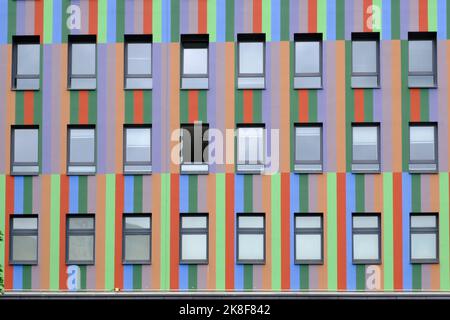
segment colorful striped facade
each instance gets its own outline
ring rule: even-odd
[[[382,220],[382,264],[378,266],[380,290],[450,290],[449,148],[450,36],[450,0],[46,0],[28,1],[0,0],[0,229],[6,236],[0,246],[0,262],[4,265],[5,290],[67,290],[67,266],[65,262],[65,221],[67,213],[93,212],[96,216],[95,266],[80,266],[81,290],[204,290],[365,290],[371,266],[352,264],[351,218],[352,212],[380,212]],[[239,123],[265,123],[267,129],[280,129],[280,165],[274,175],[237,175],[233,164],[212,164],[208,175],[180,175],[178,165],[171,163],[171,133],[183,123],[197,121],[207,122],[211,128],[232,129]],[[407,85],[408,31],[437,31],[438,89],[409,89]],[[98,35],[97,91],[67,91],[67,36],[72,33]],[[293,35],[300,32],[319,32],[323,34],[323,90],[293,90]],[[236,34],[253,32],[266,34],[266,90],[236,90]],[[153,91],[123,91],[124,34],[153,34],[154,52]],[[350,84],[351,68],[351,32],[380,32],[381,89],[352,89]],[[189,33],[209,33],[210,90],[180,91],[180,35]],[[41,35],[41,91],[24,91],[11,90],[12,35]],[[439,174],[411,175],[408,171],[408,125],[409,121],[434,121],[438,123],[439,145]],[[293,136],[291,128],[295,122],[322,122],[324,132],[324,174],[299,175],[293,172]],[[130,123],[151,123],[153,132],[153,174],[144,176],[123,176],[122,171],[122,125]],[[293,220],[295,212],[324,212],[324,265],[295,265],[294,260]],[[266,216],[266,263],[262,265],[236,265],[235,218],[237,212],[264,212]],[[66,137],[68,124],[95,124],[97,129],[97,174],[93,176],[66,176]],[[122,212],[152,212],[152,265],[131,265],[122,264]],[[209,263],[205,265],[179,265],[179,216],[180,212],[209,212]],[[382,173],[362,175],[351,174],[351,122],[380,121]],[[12,124],[38,124],[40,128],[40,176],[28,177],[10,176],[10,134]],[[439,212],[439,264],[411,264],[409,257],[409,216],[411,212]],[[35,266],[9,265],[9,215],[39,213],[39,263]],[[66,24],[70,4],[81,7],[81,29],[70,31]],[[376,17],[372,13],[373,6],[381,8]]]

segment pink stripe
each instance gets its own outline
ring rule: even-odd
[[[262,176],[260,175],[254,175],[253,178],[253,196],[252,194],[253,200],[253,212],[263,212],[262,203],[262,198],[263,194],[262,189]]]
[[[299,3],[299,31],[300,33],[304,33],[308,32],[308,0],[300,0]]]
[[[87,209],[90,213],[94,213],[96,212],[97,194],[97,180],[96,176],[89,176],[87,179],[87,186],[88,190],[87,199]]]

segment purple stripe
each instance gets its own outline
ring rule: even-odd
[[[86,269],[86,289],[96,289],[96,266],[87,266]]]
[[[317,210],[317,175],[309,175],[308,184],[309,191],[308,194],[308,207],[309,212],[316,212]]]
[[[354,17],[353,16],[354,0],[346,0],[345,3],[345,40],[351,40],[351,34],[353,30],[353,21]]]
[[[217,43],[211,43],[209,47],[209,54],[210,58],[209,67],[209,88],[210,88],[207,92],[207,120],[211,128],[215,130],[218,129],[216,121],[216,113],[217,107],[215,102],[217,98],[216,95],[217,90],[216,83],[216,68],[218,67],[216,61],[225,61],[223,60],[219,60],[215,57],[217,52],[216,49]],[[217,173],[217,165],[215,164],[215,160],[214,164],[210,165],[210,173]]]
[[[408,10],[409,16],[409,31],[419,31],[419,7],[418,0],[410,0],[409,3],[409,12]]]
[[[198,181],[197,190],[195,190],[197,194],[197,208],[198,212],[208,212],[207,197],[207,193],[205,192],[207,189],[207,175],[199,175],[198,177]]]
[[[162,101],[161,97],[162,93],[162,81],[155,81],[153,86],[152,99],[153,99],[152,104],[154,107],[152,109],[152,119],[157,121],[153,121],[152,132],[153,137],[152,139],[154,150],[161,150],[161,140],[162,136],[161,131],[161,122],[159,121],[161,118],[161,109]],[[165,62],[165,56],[162,52],[162,43],[155,43],[153,46],[153,53],[155,61],[161,61],[161,63],[155,63],[153,68],[154,78],[161,79],[162,75],[162,66]],[[153,166],[153,170],[156,174],[162,172],[161,157],[161,153],[154,152],[152,161]]]
[[[302,33],[304,33],[308,32],[308,0],[299,0],[299,31]]]
[[[0,135],[3,135],[5,137],[8,135],[7,130],[10,130],[7,127],[7,106],[8,98],[6,93],[9,88],[9,83],[7,80],[7,73],[6,69],[7,67],[7,63],[0,63],[0,112]],[[8,49],[11,47],[8,45],[0,45],[0,61],[7,61],[8,57]],[[6,167],[6,160],[4,156],[0,156],[0,173],[6,173],[8,169]],[[6,142],[7,139],[3,138],[0,141],[0,149],[1,153],[6,152],[9,148]]]
[[[198,265],[197,268],[197,288],[201,290],[203,289],[207,289],[207,277],[209,272],[208,271],[208,265]]]
[[[81,22],[81,29],[79,33],[82,34],[88,34],[89,32],[89,18],[88,18],[90,13],[89,10],[89,1],[79,1],[79,5],[81,10],[81,17],[82,15]]]
[[[134,5],[134,15],[135,19],[134,20],[134,33],[141,34],[143,33],[143,0],[135,0]]]
[[[421,289],[423,290],[427,290],[431,289],[431,274],[432,270],[431,269],[431,265],[423,264],[421,265],[422,271],[421,273],[422,277],[422,284]]]
[[[24,1],[15,1],[15,5],[14,3],[9,3],[16,6],[16,34],[18,35],[22,35],[26,34],[25,25],[25,20],[27,19],[24,19],[25,15],[25,6],[26,2]]]
[[[54,98],[53,92],[60,92],[57,89],[52,87],[57,83],[52,81],[54,70],[60,68],[53,68],[52,65],[56,63],[59,59],[53,56],[53,45],[44,44],[43,47],[43,82],[45,85],[42,89],[42,111],[43,115],[52,115],[51,117],[45,116],[42,117],[42,173],[46,174],[52,172],[52,159],[53,161],[55,156],[52,150],[53,139],[58,139],[53,137],[52,132],[53,127],[52,124],[52,119],[54,114]],[[54,149],[59,150],[59,147]]]
[[[315,290],[319,289],[319,266],[311,265],[307,268],[309,268],[309,289],[311,290]]]
[[[134,11],[133,4],[134,2],[129,0],[125,0],[125,34],[130,34],[134,33]]]
[[[327,61],[328,42],[324,41],[322,45],[322,50],[323,50],[322,54],[324,58],[322,64],[322,82],[323,88],[322,90],[318,90],[317,95],[317,121],[322,124],[323,128],[327,126],[327,117],[326,110],[328,101],[329,91],[329,87],[324,85],[325,78],[326,80],[328,76]],[[326,169],[327,158],[327,154],[326,141],[328,139],[323,138],[323,165]]]
[[[263,270],[263,266],[259,265],[254,265],[253,268],[253,289],[257,290],[261,290],[263,288],[262,286]]]
[[[374,206],[375,200],[375,187],[374,182],[375,176],[373,175],[365,175],[364,180],[365,190],[364,194],[365,200],[364,207],[366,212],[373,212],[374,210],[375,204]]]
[[[439,93],[439,89],[431,89],[427,92],[429,92],[429,117],[430,121],[439,121],[439,111],[437,105],[438,107],[438,93],[442,95],[443,92],[442,88]],[[441,67],[442,66],[438,67],[441,68]]]
[[[402,40],[406,40],[408,37],[408,31],[415,31],[413,30],[409,30],[409,1],[411,0],[400,0],[400,36]]]
[[[59,172],[65,172],[65,166],[61,169],[61,159],[60,157],[62,153],[66,152],[66,150],[61,150],[61,141],[65,139],[65,137],[61,135],[61,128],[66,131],[65,123],[61,125],[61,105],[62,97],[61,82],[66,80],[62,75],[60,68],[51,67],[51,84],[52,88],[51,95],[51,142],[51,146],[52,150],[57,150],[60,152],[52,152],[50,170],[52,173]],[[61,66],[62,60],[62,53],[67,47],[65,44],[62,49],[60,45],[51,45],[51,51],[52,55],[51,60],[56,66]],[[65,97],[69,97],[68,93]],[[70,108],[69,103],[67,108]],[[53,124],[60,124],[56,125]]]
[[[290,1],[290,5],[289,12],[290,15],[289,19],[290,23],[290,32],[289,30],[291,40],[293,37],[291,34],[298,33],[299,31],[299,2],[297,1]]]
[[[198,33],[198,10],[197,1],[189,1],[188,8],[189,19],[188,22],[188,33],[194,34]]]
[[[336,159],[337,161],[336,134],[336,94],[336,88],[334,84],[336,77],[336,55],[337,48],[336,42],[325,42],[324,48],[327,47],[323,53],[326,57],[325,61],[330,61],[331,63],[325,67],[327,71],[327,75],[324,79],[324,86],[328,88],[328,97],[326,107],[327,108],[326,115],[326,124],[323,128],[324,140],[324,171],[331,172],[336,172],[337,168]]]
[[[105,64],[107,65],[106,71],[105,73],[106,79],[102,80],[107,84],[107,88],[105,93],[108,113],[106,113],[107,119],[108,124],[116,124],[116,116],[117,110],[116,103],[116,99],[115,95],[108,93],[115,92],[116,86],[117,69],[116,60],[116,44],[105,44],[106,58]],[[106,172],[109,173],[115,173],[115,168],[116,150],[117,146],[115,139],[116,129],[114,125],[107,125],[107,139],[106,143],[107,147],[107,160],[108,158]]]
[[[375,108],[379,110],[380,116],[377,111],[375,120],[381,122],[380,127],[381,153],[381,167],[382,171],[390,172],[393,168],[392,163],[392,153],[391,151],[392,145],[391,141],[393,137],[392,134],[392,79],[392,42],[388,41],[381,41],[381,55],[383,58],[381,64],[381,85],[384,90],[381,99],[381,105],[375,104]]]
[[[447,41],[438,41],[438,64],[443,72],[438,72],[438,84],[439,82],[438,97],[439,120],[438,131],[438,136],[440,140],[439,147],[439,168],[441,172],[449,172],[448,154],[449,150],[448,131],[448,107],[447,103],[448,99],[448,78],[446,70],[448,70],[447,67]],[[435,107],[434,105],[430,105],[430,109]]]
[[[363,32],[366,21],[363,21],[363,0],[355,0],[353,4],[353,8],[352,12],[353,18],[353,26],[352,31],[355,32]]]
[[[272,67],[271,60],[277,58],[277,56],[272,57],[275,45],[278,49],[279,43],[272,42],[268,42],[266,45],[266,73],[265,77],[266,85],[266,90],[262,90],[262,123],[265,123],[266,127],[266,159],[272,158],[271,149],[271,137],[272,121],[271,116],[272,110],[272,106],[279,106],[279,84],[278,77],[274,79],[276,72],[272,73]],[[276,66],[279,70],[277,63]]]
[[[110,159],[107,152],[108,150],[107,146],[108,136],[108,123],[107,119],[108,115],[107,94],[108,96],[107,87],[107,58],[105,58],[107,54],[106,44],[97,44],[98,56],[97,62],[98,66],[97,93],[97,110],[98,108],[97,117],[97,149],[98,147],[97,156],[97,172],[102,175],[108,171],[108,159]],[[113,129],[116,129],[112,126]]]
[[[235,10],[234,14],[235,24],[235,34],[241,33],[245,32],[244,22],[243,5],[236,5],[236,3],[235,2],[234,10]],[[248,19],[250,19],[249,16]]]
[[[97,177],[95,176],[89,176],[87,179],[87,186],[88,190],[87,199],[87,209],[89,213],[94,213],[96,212],[97,202]]]
[[[430,175],[421,175],[421,186],[420,184],[421,190],[420,194],[421,200],[421,211],[423,212],[427,212],[431,211],[430,196],[431,195],[427,192],[423,192],[426,190],[431,190],[430,187],[431,183],[430,179]]]
[[[261,175],[254,175],[253,178],[253,188],[252,192],[253,192],[252,196],[253,200],[253,211],[256,212],[264,212],[263,205],[262,207],[263,198],[262,200],[263,190],[263,186],[262,188],[263,183],[263,179]]]
[[[35,34],[34,25],[34,21],[35,17],[34,13],[35,3],[34,1],[26,1],[24,7],[25,11],[23,16],[22,14],[21,17],[24,17],[25,31],[26,34],[31,34],[31,35]]]
[[[143,188],[142,203],[142,207],[144,212],[151,212],[152,204],[152,196],[151,198],[152,192],[152,180],[153,182],[152,176],[148,175],[149,176],[143,176]]]
[[[190,19],[188,12],[189,1],[187,0],[181,0],[180,3],[180,34],[184,34],[189,33],[189,17]]]
[[[144,290],[148,290],[152,288],[151,277],[152,270],[152,266],[150,265],[142,265],[142,289]]]
[[[42,182],[41,184],[42,179],[41,176],[37,176],[32,178],[32,200],[33,198],[32,205],[32,212],[35,213],[40,213],[42,212],[41,207],[41,188]]]

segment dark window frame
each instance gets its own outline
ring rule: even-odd
[[[179,217],[179,265],[207,265],[209,262],[209,214],[204,212],[200,213],[182,212]],[[186,234],[195,235],[206,235],[206,259],[183,259],[182,254],[183,243],[182,236]],[[183,228],[182,221],[183,217],[206,217],[206,228]]]
[[[381,231],[381,214],[374,212],[363,213],[359,212],[354,212],[352,215],[352,262],[354,265],[363,264],[369,264],[378,265],[382,264]],[[378,259],[355,259],[354,240],[354,236],[359,234],[372,235],[377,235],[378,239]],[[377,228],[354,228],[354,217],[377,217]]]
[[[11,175],[16,176],[35,176],[39,175],[40,171],[40,162],[39,164],[40,152],[39,144],[40,134],[39,125],[11,125],[10,150],[10,171]],[[16,150],[15,141],[15,129],[22,129],[37,130],[38,138],[38,143],[37,147],[38,151],[38,158],[37,162],[16,162],[14,158],[15,148]],[[15,171],[12,169],[16,166],[37,166],[38,168],[37,172],[31,172]]]
[[[428,32],[408,32],[408,88],[437,88],[438,84],[438,69],[437,62],[438,64],[437,57],[438,53],[437,52],[437,32],[426,31]],[[432,41],[433,45],[433,50],[432,55],[433,61],[433,72],[418,72],[410,71],[409,60],[409,41]],[[433,76],[433,86],[411,86],[409,83],[409,76]]]
[[[314,174],[319,173],[319,174],[323,172],[323,146],[324,142],[323,131],[323,123],[299,123],[297,121],[294,125],[294,165],[320,165],[322,170],[293,170],[297,173]],[[303,128],[305,127],[311,127],[320,129],[320,160],[317,161],[313,160],[300,160],[296,159],[297,148],[296,139],[297,135],[296,134],[297,128]]]
[[[438,126],[438,122],[409,122],[408,132],[409,140],[409,150],[408,167],[408,171],[412,174],[439,173],[439,147]],[[434,127],[434,153],[435,159],[434,161],[424,160],[411,160],[411,137],[410,133],[411,131],[411,127]],[[410,166],[415,164],[433,164],[436,166],[436,170],[410,170]]]
[[[153,83],[151,88],[127,88],[127,79],[150,79],[153,81],[153,60],[154,55],[153,48],[153,38],[152,34],[128,34],[124,36],[124,90],[153,90]],[[128,73],[128,45],[136,43],[142,43],[151,45],[151,58],[150,62],[151,66],[151,74],[132,74]]]
[[[78,176],[83,176],[96,175],[97,171],[97,132],[96,125],[86,124],[88,125],[81,125],[77,124],[75,125],[68,125],[67,128],[67,162],[66,169],[67,175]],[[70,133],[71,129],[94,129],[94,161],[91,163],[80,162],[82,163],[75,162],[71,162],[70,159],[71,134]],[[70,172],[69,169],[70,166],[87,167],[95,166],[95,170],[92,172]]]
[[[246,165],[247,166],[256,165],[260,166],[265,167],[266,163],[266,151],[267,147],[266,145],[267,141],[266,134],[266,127],[265,123],[236,123],[235,146],[235,151],[236,149],[235,155],[236,173],[241,174],[256,174],[255,171],[243,170],[237,170],[238,166]],[[262,162],[258,161],[257,163],[243,163],[239,161],[239,129],[243,128],[259,128],[263,129],[262,143],[263,145],[263,157]],[[265,169],[262,169],[260,173]]]
[[[236,264],[247,265],[262,265],[266,264],[266,229],[267,229],[265,213],[259,212],[261,213],[237,213],[236,216]],[[263,259],[239,259],[239,238],[240,234],[263,235]],[[241,228],[239,225],[239,220],[241,216],[246,217],[263,217],[263,228]]]
[[[39,257],[39,214],[11,214],[9,220],[9,226],[10,230],[9,237],[9,265],[32,265],[30,266],[38,265]],[[36,259],[32,260],[13,260],[13,236],[36,236]],[[15,219],[24,219],[26,218],[32,218],[36,219],[36,229],[14,229],[13,227]]]
[[[72,91],[92,91],[97,90],[97,84],[98,65],[97,61],[98,57],[97,46],[97,39],[96,35],[89,35],[84,34],[80,35],[68,35],[68,64],[67,75],[68,79],[67,86],[67,90]],[[93,75],[89,74],[78,74],[76,75],[72,74],[72,44],[94,44],[95,48],[95,72]],[[94,88],[73,88],[71,84],[73,79],[96,79],[96,84]]]
[[[410,212],[410,223],[409,244],[410,260],[411,264],[439,264],[439,214],[436,212],[422,213],[424,212]],[[436,238],[436,259],[418,259],[412,257],[412,234],[435,234]],[[431,216],[435,217],[436,221],[436,225],[434,228],[430,227],[412,227],[411,223],[413,216]]]
[[[266,85],[266,37],[265,33],[238,33],[237,36],[237,57],[236,66],[237,70],[236,74],[237,78],[263,78],[264,84],[262,88],[240,88],[238,84],[237,88],[239,90],[244,90],[248,89],[257,90],[261,90],[265,89]],[[263,69],[262,73],[240,73],[240,45],[242,42],[251,43],[257,43],[261,42],[263,45]]]
[[[184,165],[208,165],[209,168],[209,150],[205,155],[205,151],[209,146],[210,141],[209,140],[209,123],[199,122],[194,123],[180,123],[180,140],[181,146],[180,153],[180,168]],[[202,153],[201,157],[203,162],[196,162],[195,151],[195,131],[199,127],[202,131]],[[191,135],[190,144],[190,152],[191,160],[192,161],[188,162],[183,158],[184,146],[185,148],[183,138],[184,130],[191,132],[191,127],[194,134],[194,136]],[[193,171],[191,172],[183,171],[183,173],[190,174],[207,174],[209,171],[201,172]],[[204,139],[206,134],[207,140],[205,141]]]
[[[371,174],[376,174],[381,172],[381,123],[377,122],[352,122],[351,127],[351,141],[352,143],[351,147],[352,152],[351,165],[365,164],[370,165],[378,165],[378,170],[355,170],[352,168],[353,173]],[[367,160],[355,160],[354,157],[353,146],[354,148],[354,139],[353,128],[357,127],[373,127],[377,128],[377,161]]]
[[[303,77],[301,78],[310,77],[320,77],[320,86],[312,88],[308,87],[294,87],[298,90],[304,89],[309,90],[317,90],[323,88],[323,37],[322,33],[295,33],[294,36],[294,77]],[[319,43],[319,73],[298,73],[295,67],[297,62],[296,43],[307,42],[307,43],[314,42]]]
[[[190,90],[192,89],[183,87],[182,82],[183,78],[191,78],[199,79],[204,78],[208,79],[208,87],[209,87],[210,64],[210,60],[209,53],[210,55],[209,44],[209,34],[180,34],[180,46],[181,50],[180,55],[180,90]],[[190,48],[207,49],[207,67],[206,74],[184,74],[184,49],[192,49]],[[194,90],[206,90],[209,88],[192,88]]]
[[[124,124],[123,127],[123,171],[124,175],[148,175],[152,173],[152,170],[148,171],[135,171],[131,172],[126,170],[126,165],[137,165],[148,166],[152,167],[153,150],[152,149],[153,144],[152,141],[153,139],[152,124]],[[126,159],[127,141],[127,129],[150,129],[150,162],[142,161],[129,161]]]
[[[351,36],[351,78],[364,77],[372,77],[376,76],[377,80],[377,86],[356,86],[350,85],[354,89],[361,89],[380,88],[381,84],[381,68],[380,63],[381,59],[380,54],[380,32],[353,32]],[[376,41],[376,62],[377,64],[375,72],[355,72],[353,69],[353,43],[356,41]]]
[[[66,216],[66,233],[65,242],[66,240],[65,247],[66,255],[65,259],[66,265],[95,265],[96,251],[96,219],[95,214],[91,213],[68,213]],[[93,260],[69,260],[69,240],[70,236],[93,236]],[[69,227],[71,218],[93,218],[93,229],[70,229]]]
[[[152,261],[152,213],[123,213],[122,220],[122,265],[151,265]],[[150,252],[148,260],[128,260],[124,257],[126,257],[126,235],[144,235],[150,237]],[[150,229],[126,229],[126,218],[150,218]]]
[[[301,265],[324,265],[324,222],[323,213],[314,212],[314,213],[298,212],[294,214],[294,263]],[[305,235],[303,234],[312,235],[321,235],[321,259],[297,259],[296,252],[297,244],[296,235]],[[319,217],[321,225],[320,228],[302,228],[297,225],[297,217]]]
[[[12,38],[12,61],[11,84],[11,91],[39,91],[41,86],[42,60],[42,55],[41,53],[42,49],[40,43],[40,35],[14,35]],[[39,75],[17,75],[18,65],[18,46],[27,44],[38,45],[40,49],[39,66]],[[39,84],[38,88],[29,89],[19,88],[17,86],[17,79],[39,79]]]

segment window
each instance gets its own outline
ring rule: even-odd
[[[435,213],[428,213],[422,214],[416,213],[412,213],[410,217],[410,255],[411,263],[439,263],[438,244],[438,215]]]
[[[436,32],[408,32],[408,84],[410,88],[428,88],[437,86],[437,63],[436,36]]]
[[[37,175],[39,172],[39,127],[34,125],[18,125],[12,126],[11,139],[11,175]]]
[[[124,174],[146,174],[151,173],[152,169],[151,152],[151,126],[147,125],[125,125],[124,128]]]
[[[123,219],[123,264],[150,264],[151,260],[151,216],[148,214],[124,214]]]
[[[66,241],[66,262],[68,265],[73,264],[80,264],[89,265],[94,264],[95,258],[95,219],[93,214],[70,214],[67,216]]]
[[[322,159],[323,155],[322,144],[322,124],[295,124],[294,128],[295,134],[295,171],[301,173],[311,173],[322,172]]]
[[[9,258],[10,264],[35,265],[38,263],[38,215],[22,214],[10,216],[10,254]]]
[[[68,85],[69,89],[78,90],[89,90],[96,89],[96,37],[93,35],[69,35],[69,75],[69,81]]]
[[[181,173],[186,174],[201,174],[208,173],[209,168],[208,163],[208,124],[195,123],[197,124],[181,124],[181,150],[182,154],[181,161]]]
[[[295,48],[295,66],[294,89],[318,89],[322,87],[322,33],[305,33],[303,34],[294,34]]]
[[[237,34],[238,42],[238,89],[265,89],[265,34]]]
[[[184,213],[180,215],[180,264],[208,264],[208,215],[195,213],[184,214]]]
[[[380,214],[361,213],[359,214],[354,213],[352,219],[352,227],[353,235],[352,233],[353,245],[353,264],[381,264],[381,239]]]
[[[72,125],[68,127],[68,164],[67,173],[75,175],[84,175],[95,174],[96,170],[96,154],[95,150],[96,140],[95,126],[89,125],[80,125],[74,126]]]
[[[352,124],[352,171],[356,173],[369,173],[373,172],[375,173],[380,171],[380,135],[379,124],[357,123]]]
[[[209,36],[206,34],[185,34],[181,36],[181,89],[208,89],[208,74],[209,70],[208,63],[208,52]]]
[[[237,264],[265,264],[265,215],[263,214],[240,213],[237,217]]]
[[[352,33],[352,73],[351,82],[352,88],[375,88],[379,86],[379,33],[373,32],[367,33]]]
[[[410,152],[409,171],[413,173],[418,173],[437,172],[438,168],[437,127],[437,123],[410,123]]]
[[[300,264],[323,264],[323,218],[321,213],[306,213],[304,214],[296,214],[295,219],[295,250],[295,263]]]
[[[264,158],[265,151],[264,142],[264,125],[258,124],[245,124],[238,125],[237,132],[237,172],[255,174],[261,173],[264,169],[265,157]]]
[[[13,36],[13,50],[12,89],[19,90],[39,90],[40,86],[40,40],[39,36]]]
[[[125,89],[152,89],[153,85],[152,76],[152,35],[125,35],[125,61],[124,65],[125,69]]]

